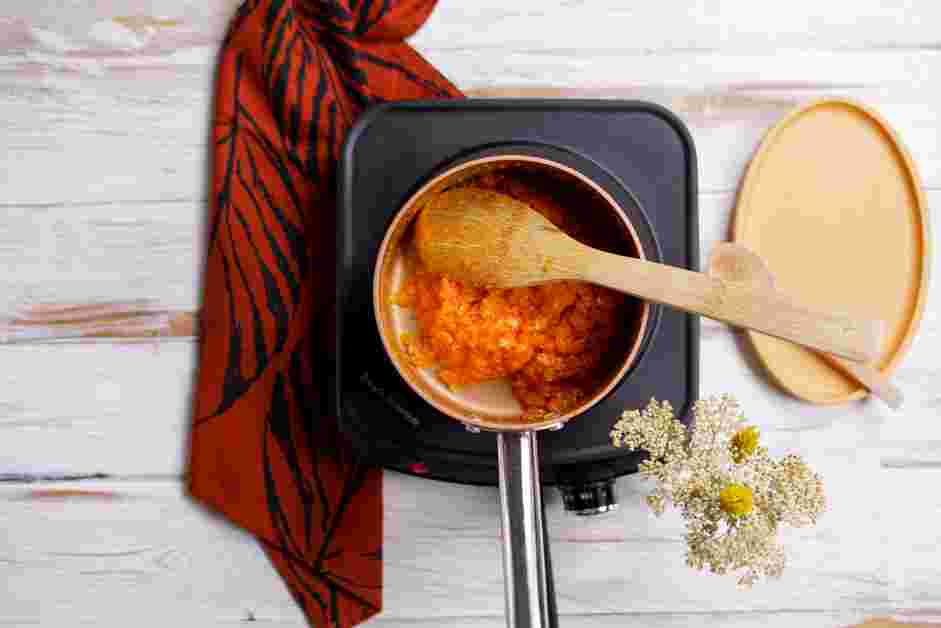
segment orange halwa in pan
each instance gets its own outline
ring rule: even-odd
[[[484,289],[418,268],[405,282],[396,299],[396,304],[413,311],[417,320],[417,332],[401,339],[409,357],[418,368],[436,368],[439,379],[452,388],[506,377],[511,383],[513,394],[528,413],[565,412],[575,406],[606,377],[613,362],[622,357],[620,336],[625,333],[626,295],[582,282],[568,281],[515,289]],[[531,206],[570,235],[590,245],[611,250],[618,245],[616,237],[581,220],[565,207],[565,191],[554,179],[525,172],[504,171],[480,175],[460,184],[502,192]]]

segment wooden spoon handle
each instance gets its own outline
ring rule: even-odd
[[[764,286],[727,281],[672,266],[619,256],[584,247],[579,253],[578,272],[583,279],[648,300],[692,312],[739,327],[747,328],[857,361],[866,361],[878,358],[882,334],[881,321],[858,320],[836,313],[815,311],[801,306],[775,290]]]
[[[823,358],[833,365],[852,376],[876,397],[883,400],[892,410],[898,410],[902,406],[904,399],[902,392],[891,380],[887,378],[873,366],[850,361],[824,353],[819,353]]]
[[[774,277],[762,258],[742,245],[729,242],[720,242],[713,247],[707,267],[710,276],[736,282],[745,282],[764,286],[777,290]],[[904,400],[902,392],[891,380],[878,370],[875,365],[852,362],[825,352],[814,352],[832,366],[850,376],[869,390],[872,395],[883,400],[889,407],[896,410],[900,408]]]

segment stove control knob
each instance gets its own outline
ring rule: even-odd
[[[614,511],[617,507],[613,479],[575,485],[563,485],[559,487],[562,495],[565,510],[581,516],[596,515]]]

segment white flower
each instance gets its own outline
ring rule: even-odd
[[[640,465],[640,473],[656,483],[646,500],[652,511],[659,516],[670,506],[676,507],[686,520],[687,563],[690,567],[718,574],[737,573],[739,586],[749,587],[763,577],[779,577],[785,565],[785,555],[776,535],[782,525],[799,526],[813,525],[825,508],[825,496],[820,478],[797,456],[787,456],[779,461],[771,460],[767,449],[758,445],[758,431],[744,425],[744,418],[737,402],[729,395],[697,401],[693,406],[693,428],[691,433],[674,416],[670,403],[652,400],[643,411],[625,411],[612,428],[611,436],[614,446],[646,450],[650,457]]]

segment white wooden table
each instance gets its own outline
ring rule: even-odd
[[[155,314],[140,325],[118,324],[126,339],[74,338],[70,327],[0,328],[0,621],[1,625],[212,626],[247,621],[303,626],[301,614],[252,538],[207,513],[181,494],[194,345],[184,326],[168,336],[147,338],[167,314],[196,310],[201,220],[206,196],[206,147],[212,61],[235,0],[107,0],[67,3],[39,0],[6,3],[0,23],[0,312],[7,315],[40,302],[74,304],[145,299]],[[884,114],[913,152],[933,210],[941,206],[941,7],[933,0],[888,3],[881,0],[764,2],[452,0],[439,7],[413,43],[462,88],[474,94],[542,93],[545,86],[573,88],[577,95],[642,98],[666,104],[690,126],[699,152],[702,254],[724,235],[739,178],[762,133],[793,105],[824,94],[856,97]],[[772,388],[726,327],[703,321],[702,393],[735,393],[776,453],[798,451],[825,476],[832,507],[817,527],[786,536],[791,560],[783,579],[740,593],[731,579],[694,573],[685,566],[681,520],[651,517],[639,499],[645,487],[634,477],[619,480],[620,511],[587,521],[565,515],[553,490],[549,507],[556,580],[564,626],[838,626],[876,615],[928,612],[941,607],[941,295],[935,281],[921,330],[897,375],[907,406],[896,414],[874,400],[828,409],[797,402]],[[375,626],[499,626],[504,623],[496,490],[446,485],[386,474],[385,607]]]

